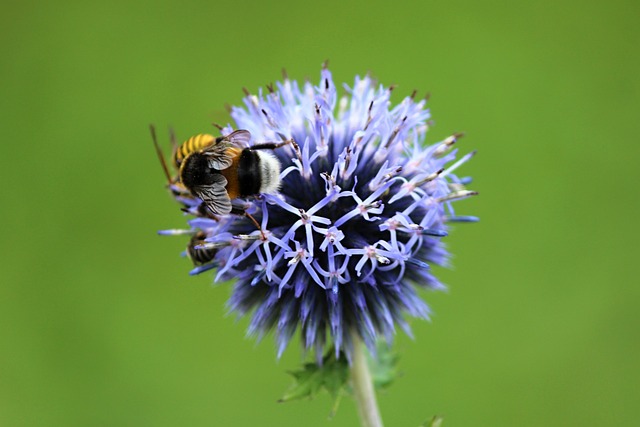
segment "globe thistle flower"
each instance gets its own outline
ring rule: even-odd
[[[306,82],[301,85],[285,76],[284,80],[254,95],[246,91],[243,107],[231,107],[231,116],[236,123],[220,129],[223,136],[237,129],[249,130],[254,143],[294,139],[295,143],[273,150],[282,165],[280,191],[244,201],[244,207],[259,226],[246,216],[224,215],[213,219],[202,215],[198,200],[174,187],[174,195],[195,218],[189,221],[190,233],[197,233],[200,240],[192,243],[191,250],[208,250],[210,261],[196,267],[190,274],[198,274],[215,268],[215,282],[235,280],[228,306],[231,312],[252,317],[247,332],[260,338],[273,330],[279,357],[298,330],[305,350],[315,351],[319,363],[326,347],[333,346],[336,356],[344,354],[351,359],[355,339],[362,339],[370,351],[374,353],[378,337],[391,341],[398,327],[411,334],[406,317],[429,318],[429,308],[418,294],[418,289],[442,290],[445,286],[431,273],[430,265],[447,265],[448,254],[441,240],[447,235],[447,223],[453,221],[475,221],[474,217],[456,216],[451,202],[476,194],[465,189],[468,179],[458,178],[454,172],[473,156],[473,152],[458,158],[454,144],[461,135],[455,134],[430,146],[424,146],[430,115],[425,99],[416,101],[412,94],[393,107],[390,100],[392,89],[378,85],[370,76],[356,77],[352,86],[344,85],[345,95],[339,97],[329,69],[323,68],[318,86]]]

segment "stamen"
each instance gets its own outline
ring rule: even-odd
[[[364,130],[366,131],[371,123],[372,121],[372,110],[374,103],[374,101],[372,100],[369,105],[368,111],[367,120],[363,129]]]
[[[444,168],[442,168],[437,171],[416,182],[415,184],[418,188],[419,187],[435,179],[439,176],[444,172]]]
[[[465,198],[472,196],[478,195],[479,193],[475,191],[463,190],[465,191],[454,192],[456,193],[450,193],[447,195],[436,199],[437,202],[441,203],[446,201],[457,200]]]
[[[267,120],[268,124],[273,128],[277,128],[278,127],[273,118],[269,115],[265,109],[261,109],[262,114],[264,115]]]
[[[462,184],[458,183],[448,183],[447,186],[451,192],[458,192],[463,191],[467,188]]]
[[[382,205],[382,201],[378,200],[377,200],[373,202],[365,205],[359,205],[358,208],[362,214],[372,209],[380,208]]]
[[[299,209],[300,216],[304,223],[310,219],[309,215],[306,213],[304,209]]]
[[[206,250],[211,249],[219,249],[225,247],[227,247],[231,245],[230,243],[225,241],[220,241],[222,242],[205,242],[201,244],[193,246],[195,247],[193,248],[197,250],[202,249]]]
[[[249,235],[245,234],[237,234],[239,235],[234,235],[233,238],[239,240],[249,241],[253,240],[253,241],[262,239],[262,237],[258,234],[253,234]]]
[[[389,258],[387,258],[379,254],[375,253],[374,256],[376,259],[376,260],[382,264],[389,264],[390,262]]]
[[[346,175],[349,168],[351,157],[351,148],[347,146],[346,150],[346,154],[345,156],[343,169],[341,173],[341,177],[346,180]]]
[[[393,171],[389,173],[384,175],[384,181],[387,181],[394,177],[395,175],[399,174],[403,170],[402,166],[400,166]]]
[[[292,266],[294,264],[298,263],[304,255],[304,253],[302,252],[298,252],[287,264],[288,266]]]
[[[451,147],[456,143],[458,139],[464,136],[464,133],[455,133],[447,138],[434,150],[433,155],[437,157],[441,156],[450,150]]]
[[[407,119],[407,116],[404,116],[401,121],[400,125],[397,126],[394,130],[391,135],[388,139],[384,147],[388,149],[389,147],[393,142],[405,123]]]

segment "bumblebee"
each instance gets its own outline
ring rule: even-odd
[[[206,235],[203,231],[199,231],[194,235],[193,235],[187,247],[186,252],[188,256],[192,261],[195,267],[196,266],[207,264],[214,260],[218,250],[215,248],[197,247],[205,244]]]
[[[276,192],[280,184],[280,163],[275,156],[262,150],[273,150],[293,142],[293,139],[276,143],[270,142],[248,146],[252,134],[246,130],[237,130],[226,136],[216,137],[206,134],[201,134],[191,137],[178,147],[174,147],[173,162],[178,174],[177,178],[171,178],[163,157],[155,139],[155,133],[152,127],[152,135],[171,188],[184,188],[192,195],[199,198],[209,214],[218,215],[231,213],[233,209],[231,200],[242,197],[248,197],[263,193]]]
[[[262,193],[276,192],[280,184],[280,163],[276,157],[262,150],[273,150],[291,142],[269,143],[248,146],[251,136],[248,130],[237,130],[228,135],[216,138],[211,142],[208,135],[198,135],[187,140],[176,152],[174,159],[179,165],[179,178],[181,183],[195,196],[201,199],[208,211],[215,215],[232,213],[231,199],[253,196]],[[208,145],[199,146],[209,141]]]

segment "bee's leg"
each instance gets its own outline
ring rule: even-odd
[[[250,214],[242,207],[238,205],[233,205],[232,203],[232,209],[230,213],[234,215],[244,216],[248,218],[256,227],[260,232],[262,240],[266,240],[266,237],[260,225],[254,217]]]
[[[266,149],[273,150],[289,144],[295,144],[295,141],[293,139],[289,139],[284,141],[278,142],[268,142],[257,144],[254,145],[249,147],[249,149],[254,150],[259,150]]]
[[[197,212],[201,217],[208,218],[213,220],[218,221],[220,220],[219,216],[216,215],[209,211],[210,210],[206,207],[205,203],[200,203],[197,208]],[[188,214],[193,214],[188,207],[184,207],[180,210]]]
[[[252,215],[245,211],[244,214],[244,215],[250,219],[260,232],[262,240],[265,241],[266,239],[266,237],[260,225],[257,221]]]

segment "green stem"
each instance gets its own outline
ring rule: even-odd
[[[356,332],[352,335],[354,344],[353,359],[351,369],[351,381],[354,395],[358,408],[362,427],[383,427],[382,421],[376,400],[375,392],[366,356],[366,347]]]

